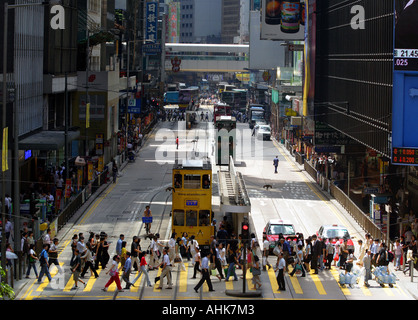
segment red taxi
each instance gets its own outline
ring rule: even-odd
[[[293,239],[297,238],[295,230],[294,225],[288,221],[277,219],[269,220],[263,230],[263,235],[265,234],[269,243],[269,250],[271,254],[278,240],[281,233],[286,240],[289,237]]]

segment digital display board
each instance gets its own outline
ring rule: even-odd
[[[395,15],[396,20],[395,29],[394,67],[395,70],[406,71],[418,71],[418,30],[417,26],[418,20],[418,1],[403,1],[395,0],[395,8],[397,8]]]
[[[392,150],[392,164],[407,165],[418,165],[418,147],[417,149],[413,148],[398,148],[394,147]]]

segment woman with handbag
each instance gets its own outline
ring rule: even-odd
[[[302,277],[306,277],[305,272],[303,260],[303,254],[302,245],[298,245],[298,249],[295,260],[295,267],[291,273],[288,275],[293,276],[296,271],[301,270],[302,274]]]
[[[123,290],[121,286],[120,279],[119,280],[118,266],[120,261],[120,257],[117,255],[116,254],[113,258],[112,267],[106,273],[106,274],[110,274],[110,278],[111,277],[102,290],[105,291],[107,291],[108,287],[115,281],[119,292],[123,292]]]
[[[253,258],[252,273],[253,276],[252,281],[254,285],[255,286],[251,289],[256,290],[257,288],[257,284],[259,285],[258,289],[260,289],[262,285],[260,278],[261,273],[259,259],[257,255],[254,255]]]

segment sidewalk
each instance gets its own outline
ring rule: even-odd
[[[405,290],[414,297],[414,299],[418,300],[418,270],[414,269],[413,277],[413,281],[411,281],[411,277],[407,271],[407,275],[404,275],[402,271],[394,271],[394,264],[390,263],[389,267],[390,271],[394,273],[398,279],[396,283],[400,287]],[[328,200],[334,204],[338,204],[337,200],[331,197],[329,193],[321,189],[314,179],[304,170],[304,165],[300,165],[285,147],[276,140],[272,138],[273,142],[286,156],[293,161],[294,165],[306,176],[309,181],[313,182],[317,190]]]
[[[101,185],[97,191],[91,195],[88,199],[68,221],[62,229],[58,232],[57,236],[59,239],[63,239],[67,236],[69,232],[74,229],[74,225],[83,217],[84,213],[88,211],[91,206],[96,200],[99,197],[106,191],[108,187],[112,185],[112,178],[110,181],[105,184]],[[18,280],[14,279],[13,286],[13,291],[17,297],[25,288],[28,283],[34,283],[33,275],[31,279],[25,279],[25,274],[26,270],[25,269],[22,275],[22,279]],[[143,140],[141,146],[137,150],[137,156],[144,145],[147,141],[149,137],[153,132],[155,128],[155,125],[149,132],[148,134],[144,135]],[[122,172],[129,162],[127,158],[120,166],[119,171]],[[39,267],[38,270],[39,273]]]

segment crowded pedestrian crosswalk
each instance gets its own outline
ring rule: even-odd
[[[149,272],[152,283],[151,288],[146,285],[144,273],[140,275],[130,288],[119,291],[114,281],[105,293],[101,290],[110,277],[101,267],[97,271],[100,277],[96,278],[88,273],[84,278],[85,285],[79,284],[78,288],[74,290],[74,279],[68,267],[60,263],[63,273],[60,273],[56,266],[52,266],[50,271],[52,279],[50,283],[46,277],[39,285],[36,279],[31,279],[26,288],[18,298],[22,300],[31,300],[51,298],[70,299],[106,299],[129,300],[134,299],[142,300],[165,299],[171,300],[194,299],[226,300],[231,299],[240,299],[226,294],[227,291],[243,292],[243,286],[242,271],[237,269],[238,281],[221,281],[215,276],[210,276],[214,291],[210,292],[206,282],[198,293],[194,292],[193,288],[201,278],[192,279],[193,266],[186,263],[186,268],[182,270],[179,264],[172,269],[172,275],[173,289],[167,289],[167,279],[153,281],[162,274],[160,269]],[[309,300],[313,299],[338,300],[386,299],[395,300],[412,299],[406,290],[402,289],[400,285],[395,284],[392,288],[387,286],[383,288],[375,281],[370,281],[370,287],[365,287],[361,278],[355,286],[343,286],[338,283],[339,270],[334,268],[315,274],[309,271],[304,278],[297,274],[293,276],[288,275],[293,269],[289,265],[289,273],[285,273],[285,290],[279,290],[275,272],[272,268],[262,271],[260,278],[263,286],[257,290],[261,291],[260,299]],[[245,292],[254,292],[251,272],[247,269]],[[132,275],[132,280],[138,275],[135,271]],[[122,288],[125,284],[121,279]],[[120,272],[123,266],[119,266]]]

